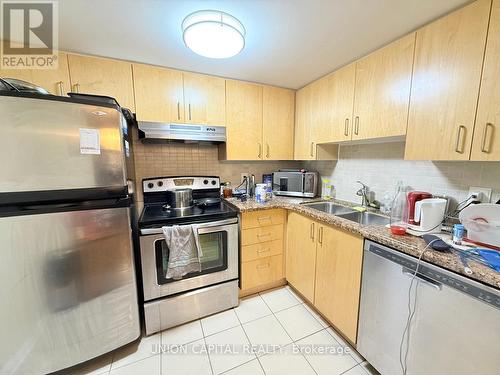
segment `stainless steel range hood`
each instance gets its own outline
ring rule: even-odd
[[[226,128],[223,126],[197,125],[193,124],[176,124],[152,122],[139,122],[139,136],[143,139],[151,139],[193,142],[204,142],[221,143],[226,142]]]

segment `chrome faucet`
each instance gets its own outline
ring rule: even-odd
[[[362,205],[363,207],[367,207],[371,204],[370,203],[368,196],[369,187],[366,185],[362,182],[358,180],[359,181],[355,181],[363,186],[356,192],[356,195],[362,197]]]
[[[356,182],[363,186],[356,192],[356,195],[362,197],[362,206],[365,207],[369,207],[377,209],[380,209],[380,204],[377,200],[371,199],[370,195],[370,191],[368,186],[362,182],[358,180]]]

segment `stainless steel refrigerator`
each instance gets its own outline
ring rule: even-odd
[[[127,344],[140,336],[140,328],[131,229],[131,199],[127,179],[127,159],[131,158],[126,119],[119,106],[87,99],[64,98],[46,95],[1,92],[0,98],[0,374],[44,374],[80,363]]]

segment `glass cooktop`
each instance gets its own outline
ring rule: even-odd
[[[175,209],[169,208],[163,203],[146,204],[142,212],[139,222],[140,228],[151,227],[156,227],[165,225],[186,224],[203,221],[216,220],[233,217],[237,217],[237,211],[222,200],[218,203],[213,205],[201,206],[194,206],[190,208],[182,209]]]

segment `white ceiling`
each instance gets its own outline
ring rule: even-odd
[[[59,2],[60,49],[135,61],[291,88],[298,88],[343,65],[470,1],[467,0],[231,0],[220,1],[170,0],[65,0]],[[182,40],[181,23],[186,15],[199,9],[215,9],[225,11],[235,16],[245,25],[247,32],[245,49],[237,56],[224,60],[213,60],[196,55],[185,47]]]

